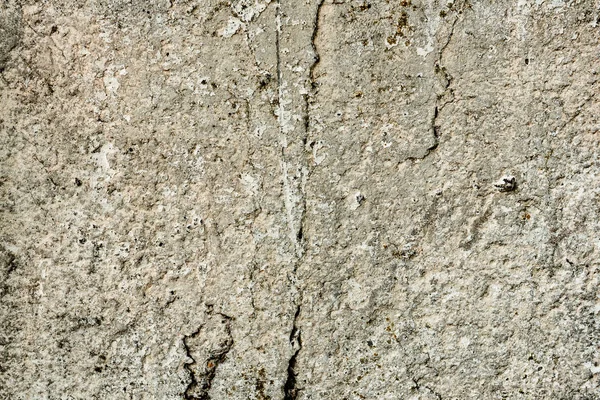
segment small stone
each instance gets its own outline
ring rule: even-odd
[[[515,190],[517,185],[515,176],[510,175],[506,175],[504,176],[494,183],[494,186],[501,192],[508,192],[513,191]]]

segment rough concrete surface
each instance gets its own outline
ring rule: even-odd
[[[600,399],[600,83],[600,4],[595,0],[0,0],[0,399]]]

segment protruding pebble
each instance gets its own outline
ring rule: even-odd
[[[506,192],[513,191],[516,189],[517,185],[516,179],[514,176],[510,175],[506,175],[504,176],[494,183],[494,186],[501,192]]]

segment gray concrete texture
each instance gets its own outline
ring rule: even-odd
[[[589,0],[144,0],[0,0],[0,399],[420,399],[600,399],[600,99],[600,3]]]

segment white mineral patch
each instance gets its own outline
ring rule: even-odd
[[[227,25],[221,29],[218,33],[220,37],[228,38],[236,34],[243,25],[243,23],[240,19],[233,17],[229,17],[229,19]]]

